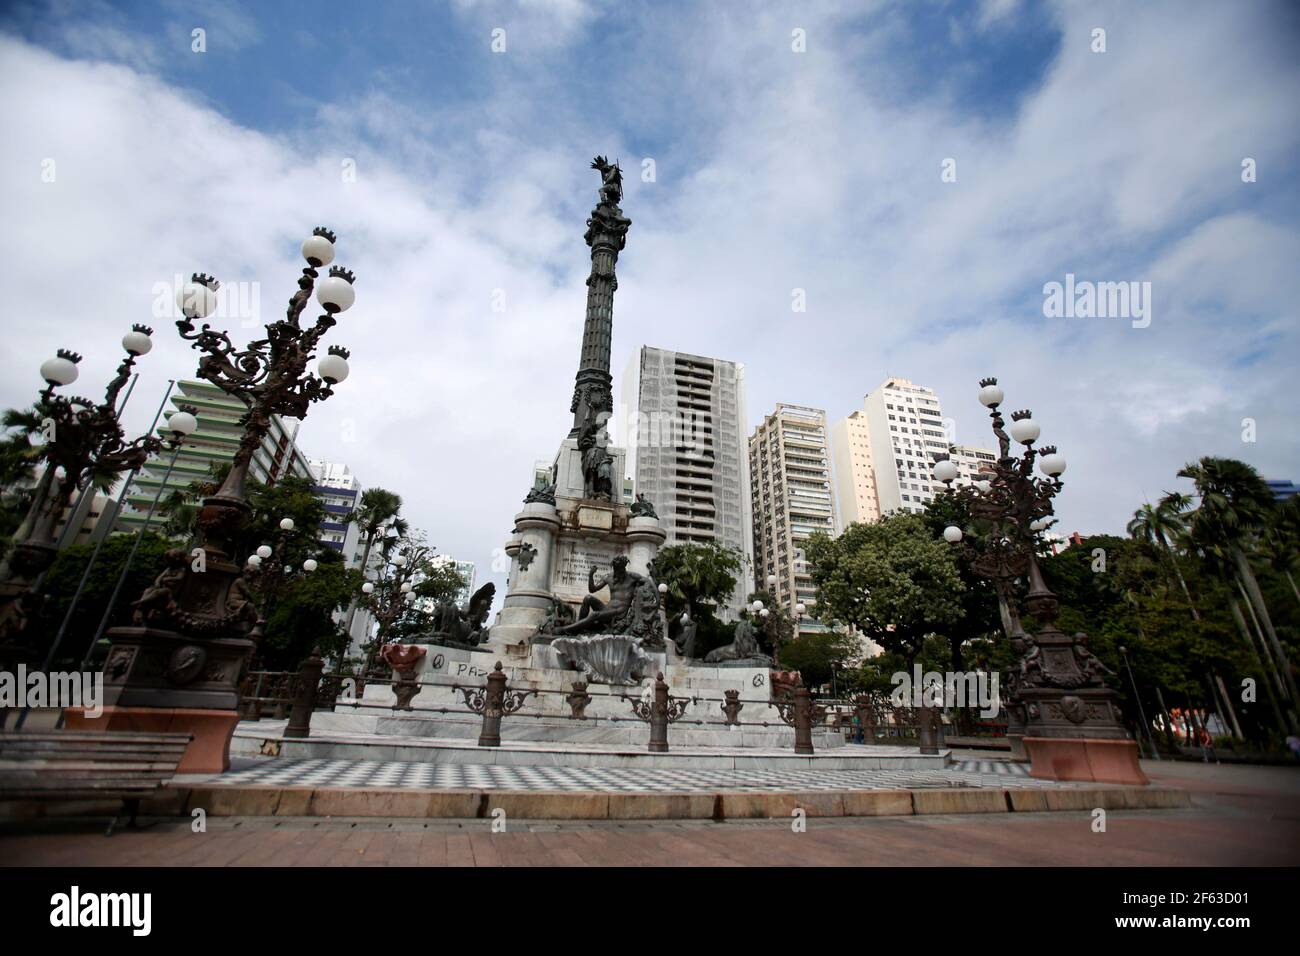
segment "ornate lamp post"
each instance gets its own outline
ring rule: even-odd
[[[180,404],[177,411],[168,418],[165,427],[169,434],[168,447],[172,453],[163,479],[151,503],[143,526],[136,534],[130,551],[120,573],[102,619],[86,650],[82,662],[83,670],[88,662],[96,643],[103,634],[147,528],[153,516],[178,457],[185,438],[198,428],[197,407]],[[45,668],[48,669],[66,633],[73,610],[87,582],[100,545],[105,539],[101,538],[82,576],[75,594],[45,661]],[[122,497],[126,495],[130,480],[128,475],[128,484],[123,486]]]
[[[971,561],[977,573],[992,578],[1006,604],[1004,619],[1012,646],[1019,656],[1019,672],[1012,675],[1009,711],[1018,709],[1024,723],[1024,745],[1032,762],[1031,774],[1038,777],[1145,784],[1147,780],[1138,765],[1138,749],[1122,723],[1117,693],[1104,684],[1105,666],[1088,650],[1086,634],[1065,635],[1055,625],[1060,603],[1045,583],[1038,560],[1039,534],[1053,523],[1053,499],[1063,486],[1060,477],[1067,463],[1053,446],[1034,447],[1041,430],[1028,410],[1014,411],[1007,429],[1000,410],[1004,395],[995,378],[981,380],[979,399],[989,409],[993,432],[998,438],[1000,453],[991,477],[967,493],[971,516],[992,526],[983,550]],[[1029,590],[1022,603],[1040,624],[1036,635],[1025,631],[1014,611],[1011,588],[1016,577],[1028,578]],[[958,472],[952,461],[940,460],[935,467],[935,477],[950,487]],[[945,539],[956,545],[965,537],[963,530],[952,525],[944,531]],[[1012,439],[1025,449],[1018,456],[1012,453]],[[1043,477],[1033,475],[1035,463]]]
[[[285,517],[279,521],[280,534],[276,536],[275,546],[262,544],[246,560],[245,575],[252,579],[261,600],[259,625],[263,625],[281,596],[288,575],[292,574],[294,569],[290,566],[286,558],[286,550],[289,538],[295,527],[293,518]],[[313,558],[307,557],[301,565],[302,572],[309,574],[317,569],[319,563]]]
[[[46,385],[34,407],[46,439],[38,457],[45,467],[24,520],[14,534],[12,549],[0,565],[0,645],[5,647],[5,656],[24,657],[23,649],[16,646],[35,606],[37,582],[56,557],[58,545],[54,534],[60,514],[79,488],[87,488],[92,478],[105,479],[138,467],[163,444],[159,437],[147,435],[127,441],[118,419],[118,396],[130,378],[137,359],[152,349],[151,328],[135,324],[122,340],[125,355],[99,404],[84,397],[55,394],[55,389],[75,382],[81,355],[62,349],[40,367]]]
[[[178,548],[167,551],[167,567],[135,603],[135,626],[110,629],[111,647],[104,667],[108,704],[98,721],[73,714],[67,725],[111,729],[119,727],[185,730],[195,735],[181,765],[181,772],[217,772],[229,766],[229,741],[238,720],[239,683],[256,643],[248,638],[261,616],[241,565],[232,560],[250,511],[244,489],[253,456],[270,430],[273,415],[304,418],[312,403],[327,399],[348,374],[347,351],[334,345],[318,361],[315,375],[306,370],[322,338],[354,300],[353,273],[334,265],[323,280],[317,271],[333,262],[335,235],[320,227],[301,245],[306,263],[284,318],[265,325],[266,336],[239,350],[227,334],[194,322],[211,314],[216,306],[217,280],[198,273],[178,291],[177,302],[183,317],[176,323],[180,334],[202,353],[196,374],[248,406],[241,420],[244,431],[222,488],[204,500],[197,522],[199,543],[190,553]],[[323,311],[310,326],[303,325],[303,314],[314,291]]]

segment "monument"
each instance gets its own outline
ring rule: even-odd
[[[532,648],[554,642],[556,654],[581,654],[576,645],[591,642],[598,628],[606,634],[630,634],[646,648],[663,649],[663,631],[649,566],[666,536],[651,504],[641,499],[630,507],[620,500],[626,451],[611,445],[606,425],[613,408],[610,356],[617,261],[632,222],[621,211],[622,175],[618,165],[599,155],[590,165],[602,176],[597,203],[587,221],[585,240],[592,252],[581,350],[570,407],[574,424],[555,455],[549,486],[528,491],[505,549],[512,561],[503,606],[488,634],[486,645],[507,659],[522,660],[534,655]]]
[[[736,629],[735,640],[707,659],[684,659],[668,636],[658,581],[653,580],[652,564],[666,537],[653,503],[642,496],[627,504],[622,500],[625,451],[613,445],[605,427],[614,407],[610,366],[615,268],[631,222],[621,211],[622,172],[602,156],[591,162],[601,177],[597,204],[588,218],[585,239],[591,254],[582,345],[571,399],[572,427],[560,441],[546,481],[525,493],[505,549],[510,561],[502,607],[490,627],[484,627],[492,593],[481,588],[464,608],[446,605],[435,630],[416,641],[428,652],[401,660],[400,686],[366,683],[364,701],[401,710],[317,713],[313,723],[336,732],[378,734],[389,747],[400,737],[451,738],[479,735],[481,719],[465,713],[463,703],[491,678],[507,681],[512,693],[530,694],[526,715],[500,723],[501,736],[521,747],[544,747],[536,758],[519,753],[511,759],[549,762],[617,760],[608,747],[640,752],[647,731],[633,713],[652,696],[659,673],[692,717],[673,731],[683,746],[792,749],[795,736],[772,701],[770,659],[760,653],[751,625]],[[821,748],[843,746],[842,734],[819,728]],[[404,712],[416,693],[415,714]],[[734,719],[743,706],[745,721]]]

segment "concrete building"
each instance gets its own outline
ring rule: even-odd
[[[314,490],[326,509],[326,518],[321,522],[319,538],[320,544],[338,551],[343,555],[345,567],[360,568],[364,547],[358,526],[343,520],[357,507],[363,489],[359,481],[347,465],[319,459],[311,459],[309,465],[315,482]],[[366,608],[358,606],[350,633],[352,653],[369,637],[374,625],[373,615]],[[346,622],[348,612],[344,608],[333,615],[335,622],[343,626]],[[377,552],[371,558],[372,569],[377,567]]]
[[[62,512],[54,530],[55,538],[63,548],[78,545],[93,544],[107,534],[113,512],[117,505],[117,499],[89,490],[68,504]],[[64,531],[71,520],[75,533]]]
[[[459,560],[447,555],[437,555],[430,559],[430,564],[435,567],[451,566],[462,578],[464,582],[463,586],[455,597],[456,603],[463,607],[467,605],[475,590],[476,578],[476,566],[474,562]]]
[[[198,429],[183,443],[162,495],[164,501],[172,491],[187,489],[191,482],[209,480],[212,466],[232,461],[243,432],[239,420],[246,410],[244,403],[206,381],[181,380],[171,398],[173,405],[186,404],[197,408]],[[278,416],[272,416],[270,430],[250,462],[250,477],[262,483],[272,482],[286,473],[310,479],[314,478],[308,461],[295,444],[297,422],[292,427]],[[171,454],[165,448],[161,454],[148,460],[126,494],[126,505],[119,515],[116,529],[134,531],[140,528],[166,473]],[[159,434],[165,434],[160,422]]]
[[[1284,501],[1294,496],[1300,489],[1293,481],[1282,479],[1266,479],[1265,482],[1276,501]]]
[[[749,457],[746,451],[745,370],[741,363],[644,346],[633,356],[624,377],[620,420],[627,423],[628,469],[633,476],[635,491],[653,502],[667,535],[666,545],[714,542],[739,554],[743,571],[732,599],[720,612],[733,619],[753,587],[753,549],[749,486]]]
[[[943,486],[931,476],[935,455],[949,453],[959,468],[958,484],[967,484],[984,465],[993,463],[997,455],[988,448],[951,444],[951,428],[944,416],[935,391],[902,378],[890,378],[864,398],[864,408],[837,422],[833,430],[836,499],[843,510],[842,527],[856,521],[871,521],[898,509],[920,513]]]
[[[357,526],[344,521],[357,506],[362,489],[360,483],[347,465],[311,458],[309,465],[315,482],[314,491],[321,500],[327,514],[321,525],[319,541],[324,545],[342,553],[348,566],[353,568],[360,561],[359,534]]]
[[[790,615],[798,604],[803,603],[812,616],[817,593],[806,564],[803,545],[813,533],[835,534],[836,527],[830,468],[826,413],[821,409],[779,403],[749,438],[749,460],[756,585],[761,589],[769,588],[769,577],[775,575],[774,595],[779,606]]]
[[[865,411],[857,410],[835,423],[831,429],[832,469],[836,508],[837,533],[854,523],[870,523],[879,520],[881,514],[870,441],[870,432]]]

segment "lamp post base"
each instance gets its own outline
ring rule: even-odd
[[[1081,738],[1027,737],[1022,740],[1031,761],[1030,776],[1041,779],[1111,783],[1145,786],[1151,783],[1140,768],[1138,750],[1134,740]]]
[[[1029,756],[1026,750],[1024,741],[1025,739],[1023,733],[1013,733],[1007,732],[1006,738],[1010,746],[1009,755],[1010,760],[1023,763],[1029,761]]]
[[[220,773],[230,768],[230,743],[240,715],[233,711],[191,708],[141,707],[106,706],[98,717],[88,716],[83,708],[67,708],[64,713],[64,725],[69,730],[98,732],[123,731],[146,733],[189,733],[192,738],[177,769],[177,773]]]
[[[190,733],[193,737],[178,770],[182,773],[217,773],[229,768],[229,744],[239,720],[240,682],[256,644],[245,638],[196,639],[179,632],[151,627],[118,627],[107,632],[112,644],[104,665],[103,715],[95,719],[74,708],[65,711],[65,725],[82,730]]]

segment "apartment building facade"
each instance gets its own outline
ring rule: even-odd
[[[948,454],[960,469],[956,484],[968,484],[997,458],[991,449],[952,443],[953,428],[933,389],[902,378],[890,378],[864,398],[864,407],[834,425],[833,431],[836,499],[843,510],[841,528],[855,521],[873,521],[893,511],[921,512],[944,486],[933,478],[932,469],[937,455]]]
[[[826,415],[822,409],[779,403],[748,439],[755,569],[758,588],[772,590],[778,606],[791,615],[799,603],[813,616],[816,592],[804,555],[804,544],[813,533],[836,534],[836,523]]]
[[[192,482],[210,480],[212,466],[232,461],[243,434],[240,419],[248,409],[243,402],[206,381],[181,380],[171,398],[173,406],[190,405],[197,409],[198,429],[185,439],[168,474],[172,453],[166,450],[148,460],[126,493],[126,505],[118,516],[115,530],[135,531],[143,526],[151,503],[162,486],[161,501],[174,491],[185,491]],[[313,480],[310,463],[296,445],[296,423],[292,430],[280,416],[272,416],[270,429],[250,461],[249,476],[256,481],[269,484],[288,473]],[[167,436],[164,423],[160,423],[158,434]]]
[[[731,600],[720,611],[726,618],[734,618],[752,589],[753,579],[748,457],[745,436],[745,370],[741,363],[644,346],[633,357],[624,376],[621,415],[627,426],[628,469],[632,472],[635,490],[653,503],[668,536],[665,545],[714,542],[739,554],[744,569]]]

